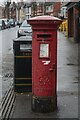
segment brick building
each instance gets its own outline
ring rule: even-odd
[[[42,15],[44,14],[44,3],[32,2],[31,5],[31,17]]]
[[[61,4],[61,2],[44,2],[40,3],[42,2],[37,3],[39,2],[36,2],[32,3],[31,7],[32,6],[31,14],[32,18],[33,16],[44,15],[49,15],[58,17],[60,12]]]
[[[57,17],[59,16],[61,8],[61,2],[55,2],[53,8],[53,15]]]

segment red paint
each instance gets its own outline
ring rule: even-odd
[[[39,16],[41,17],[37,17],[31,18],[32,19],[28,20],[28,23],[32,25],[33,32],[32,39],[32,92],[35,96],[40,97],[46,97],[55,96],[56,94],[56,90],[57,74],[57,29],[59,25],[61,22],[61,20],[59,19],[54,18],[56,17],[44,16]],[[40,58],[40,45],[41,43],[41,48],[42,50],[43,44],[45,44],[47,45],[44,45],[44,47],[47,46],[46,47],[49,46],[49,55],[42,58]],[[47,34],[47,38],[44,38],[44,36],[46,36]],[[45,48],[46,50],[47,52],[47,49]],[[45,51],[41,52],[44,53],[44,52]],[[47,63],[48,61],[48,65]]]

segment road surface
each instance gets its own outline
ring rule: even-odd
[[[2,30],[0,32],[0,101],[1,99],[4,95],[8,89],[13,80],[13,74],[12,76],[13,72],[12,74],[13,70],[13,38],[14,40],[17,36],[17,31],[18,27],[13,27],[13,28]]]

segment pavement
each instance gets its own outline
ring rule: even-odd
[[[67,38],[66,38],[64,34],[60,32],[58,32],[58,50],[57,55],[58,59],[57,64],[58,64],[57,73],[57,108],[54,112],[42,114],[43,113],[36,113],[32,112],[31,107],[31,93],[21,94],[23,93],[19,94],[16,93],[16,100],[11,118],[64,118],[71,118],[75,120],[79,117],[78,106],[79,105],[78,100],[78,83],[79,85],[78,76],[78,44],[75,43],[71,41]]]

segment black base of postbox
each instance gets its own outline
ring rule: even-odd
[[[57,96],[50,97],[44,98],[43,98],[32,96],[32,110],[33,112],[46,113],[53,112],[56,108],[57,110]]]

